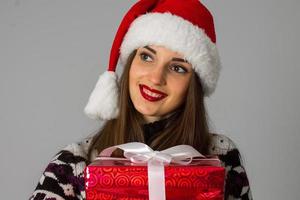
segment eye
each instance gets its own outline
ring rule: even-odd
[[[179,65],[171,65],[170,68],[171,70],[176,72],[179,73],[186,73],[187,71],[188,70],[184,67]]]
[[[140,53],[140,56],[141,60],[148,62],[151,62],[153,60],[151,56],[148,54],[144,52]]]

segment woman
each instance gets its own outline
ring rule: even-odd
[[[216,41],[212,15],[198,0],[140,0],[127,13],[121,23],[112,46],[108,71],[101,75],[85,109],[86,114],[92,118],[106,120],[105,124],[98,133],[82,142],[71,144],[57,154],[48,165],[31,199],[85,199],[83,172],[84,167],[92,161],[98,153],[107,147],[119,144],[135,141],[144,142],[157,151],[181,144],[189,144],[203,154],[211,154],[218,155],[226,169],[226,176],[225,199],[252,199],[249,184],[245,170],[241,163],[239,151],[230,139],[223,135],[209,133],[204,102],[204,97],[212,94],[215,89],[220,69],[220,61],[215,43]],[[119,82],[117,80],[115,70],[119,57],[124,70]]]

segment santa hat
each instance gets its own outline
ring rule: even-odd
[[[85,112],[91,119],[100,119],[109,120],[117,117],[119,112],[118,103],[118,97],[119,93],[117,76],[115,72],[119,58],[122,66],[125,64],[131,52],[140,47],[148,45],[160,45],[182,54],[187,61],[192,64],[194,70],[199,77],[204,90],[204,95],[209,96],[214,92],[221,68],[220,61],[216,45],[216,39],[213,18],[208,9],[198,0],[139,0],[127,13],[124,17],[117,31],[111,50],[108,70],[101,75],[93,91],[85,108]]]

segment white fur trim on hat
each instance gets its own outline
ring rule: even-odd
[[[94,89],[89,98],[88,104],[86,106],[84,110],[85,114],[89,117],[93,119],[101,119],[106,120],[113,119],[117,117],[119,112],[118,103],[119,92],[117,80],[117,76],[115,72],[107,71],[100,75],[97,83]]]
[[[219,56],[216,46],[204,32],[203,30],[184,19],[170,13],[147,13],[149,14],[142,15],[134,20],[125,36],[120,49],[121,54],[120,57],[121,64],[125,64],[128,57],[133,50],[148,45],[160,45],[182,54],[184,55],[185,59],[191,63],[195,71],[198,75],[201,81],[204,91],[205,96],[208,96],[214,92],[221,68]]]

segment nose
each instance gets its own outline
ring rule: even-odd
[[[158,85],[165,85],[166,83],[166,77],[165,70],[163,65],[157,65],[159,66],[155,66],[153,70],[149,73],[149,79],[153,84]]]

